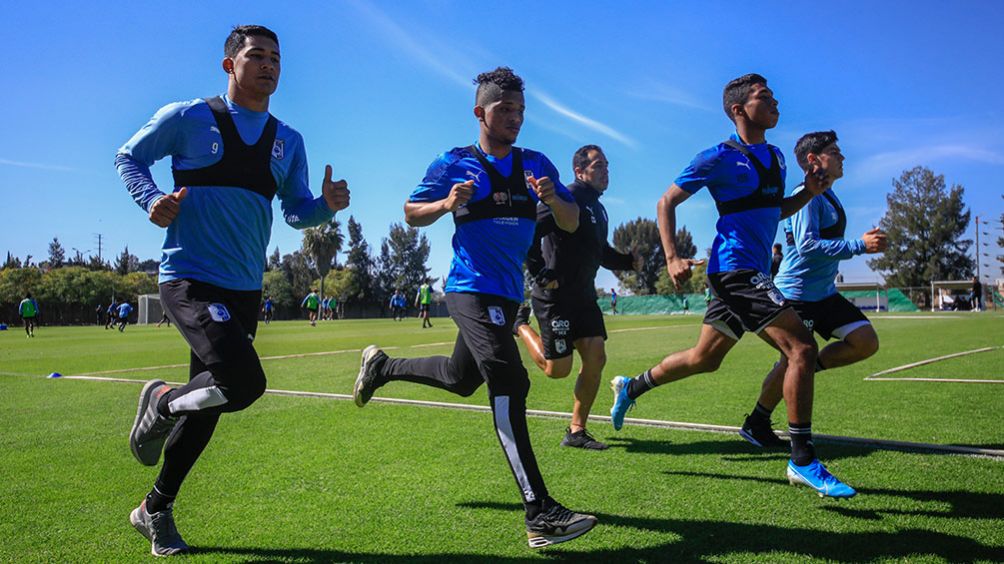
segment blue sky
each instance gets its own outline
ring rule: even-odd
[[[96,233],[103,234],[105,257],[115,256],[126,245],[142,259],[158,257],[163,234],[130,199],[112,165],[115,152],[162,104],[224,92],[227,78],[220,69],[223,41],[233,24],[260,23],[278,32],[284,64],[271,112],[304,134],[315,193],[326,163],[350,183],[353,213],[376,250],[390,223],[403,220],[402,204],[438,152],[476,141],[471,78],[498,65],[512,66],[527,82],[527,120],[517,144],[547,153],[570,182],[572,152],[585,143],[602,145],[611,163],[611,186],[605,198],[612,226],[639,216],[654,218],[656,200],[695,153],[727,137],[733,130],[721,108],[721,89],[727,80],[751,71],[766,75],[780,102],[781,120],[767,139],[782,148],[793,164],[793,142],[806,131],[836,129],[846,158],[846,177],[835,186],[849,213],[849,235],[864,232],[882,217],[893,176],[921,164],[966,187],[966,202],[974,214],[998,222],[1004,209],[1004,113],[995,99],[1004,89],[996,58],[1004,51],[1004,2],[831,2],[825,3],[741,2],[470,2],[430,0],[391,2],[266,3],[257,1],[204,3],[15,3],[4,8],[0,26],[7,45],[0,102],[7,111],[0,135],[0,189],[4,197],[0,250],[45,259],[48,242],[57,235],[65,248],[96,254]],[[693,232],[699,249],[710,247],[716,214],[710,196],[704,190],[681,207],[678,220]],[[452,223],[446,218],[425,231],[433,244],[430,265],[437,278],[448,270]],[[271,246],[287,253],[299,247],[300,234],[276,219]],[[861,258],[843,266],[847,281],[876,280]],[[162,187],[170,187],[170,162],[155,166],[155,178]],[[603,270],[597,284],[610,287],[615,279]],[[997,239],[1000,223],[982,228]],[[987,263],[997,271],[993,245]]]

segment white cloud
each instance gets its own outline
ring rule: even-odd
[[[79,170],[77,169],[60,165],[55,165],[43,163],[34,163],[30,162],[16,161],[0,158],[0,165],[14,166],[16,167],[37,169],[44,170],[64,172],[79,172]]]
[[[686,108],[708,111],[716,111],[711,107],[697,100],[691,93],[670,84],[648,78],[641,84],[626,92],[626,95],[634,98],[679,106]]]
[[[633,139],[609,126],[600,122],[578,113],[539,91],[528,89],[528,93],[535,98],[560,115],[569,119],[592,130],[600,133],[620,142],[625,145],[632,148],[637,148],[637,143]]]

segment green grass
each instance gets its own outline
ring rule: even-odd
[[[992,561],[1004,559],[1004,460],[908,453],[824,444],[818,450],[832,471],[859,489],[858,498],[838,503],[786,485],[783,454],[758,452],[734,436],[628,426],[618,434],[599,420],[590,429],[613,448],[597,454],[558,447],[566,421],[543,418],[529,420],[535,449],[551,492],[570,507],[597,513],[601,525],[580,540],[536,553],[526,547],[518,495],[487,414],[376,403],[361,411],[347,401],[267,395],[246,411],[224,416],[213,441],[187,481],[176,509],[179,528],[198,550],[188,561],[510,562],[525,559],[583,561]],[[42,328],[33,341],[14,330],[0,336],[0,561],[133,561],[148,558],[148,545],[128,526],[127,516],[154,480],[157,469],[138,466],[125,440],[133,418],[138,384],[44,379],[50,371],[72,374],[186,363],[188,350],[174,329],[130,326],[123,335],[99,328]],[[1004,316],[986,315],[924,320],[909,316],[874,321],[883,345],[877,356],[858,365],[819,374],[814,427],[818,433],[1004,448],[1004,395],[997,385],[863,381],[871,373],[919,360],[999,344]],[[754,336],[741,340],[717,374],[692,377],[645,395],[632,415],[643,418],[739,425],[776,355]],[[399,323],[381,320],[323,323],[317,328],[287,321],[260,328],[256,345],[262,357],[357,349],[376,341],[394,355],[448,354],[452,343],[456,331],[447,319],[422,332],[414,319]],[[700,320],[696,317],[608,317],[608,376],[641,372],[667,353],[693,344]],[[358,352],[263,361],[271,388],[348,393],[358,365]],[[897,376],[1001,378],[1002,355],[994,351],[951,360],[896,374]],[[530,408],[569,411],[574,380],[548,380],[533,368]],[[484,390],[467,399],[405,383],[393,383],[377,395],[486,405]],[[111,374],[121,378],[185,380],[187,368]],[[607,413],[612,397],[603,389],[593,412]]]

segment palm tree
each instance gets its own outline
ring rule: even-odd
[[[331,268],[333,260],[341,249],[343,241],[339,222],[334,219],[317,227],[305,229],[303,233],[302,250],[312,263],[313,267],[320,276],[320,298],[324,299],[324,281]]]

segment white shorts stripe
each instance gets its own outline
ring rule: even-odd
[[[228,400],[216,386],[194,390],[175,399],[169,402],[168,407],[170,412],[173,414],[181,412],[196,411],[226,404]]]
[[[494,400],[494,416],[496,429],[504,450],[526,501],[535,501],[536,497],[532,489],[520,458],[509,418],[509,396],[496,396]]]
[[[851,333],[859,328],[870,324],[869,320],[860,320],[839,327],[832,331],[832,336],[838,339],[843,340]]]

